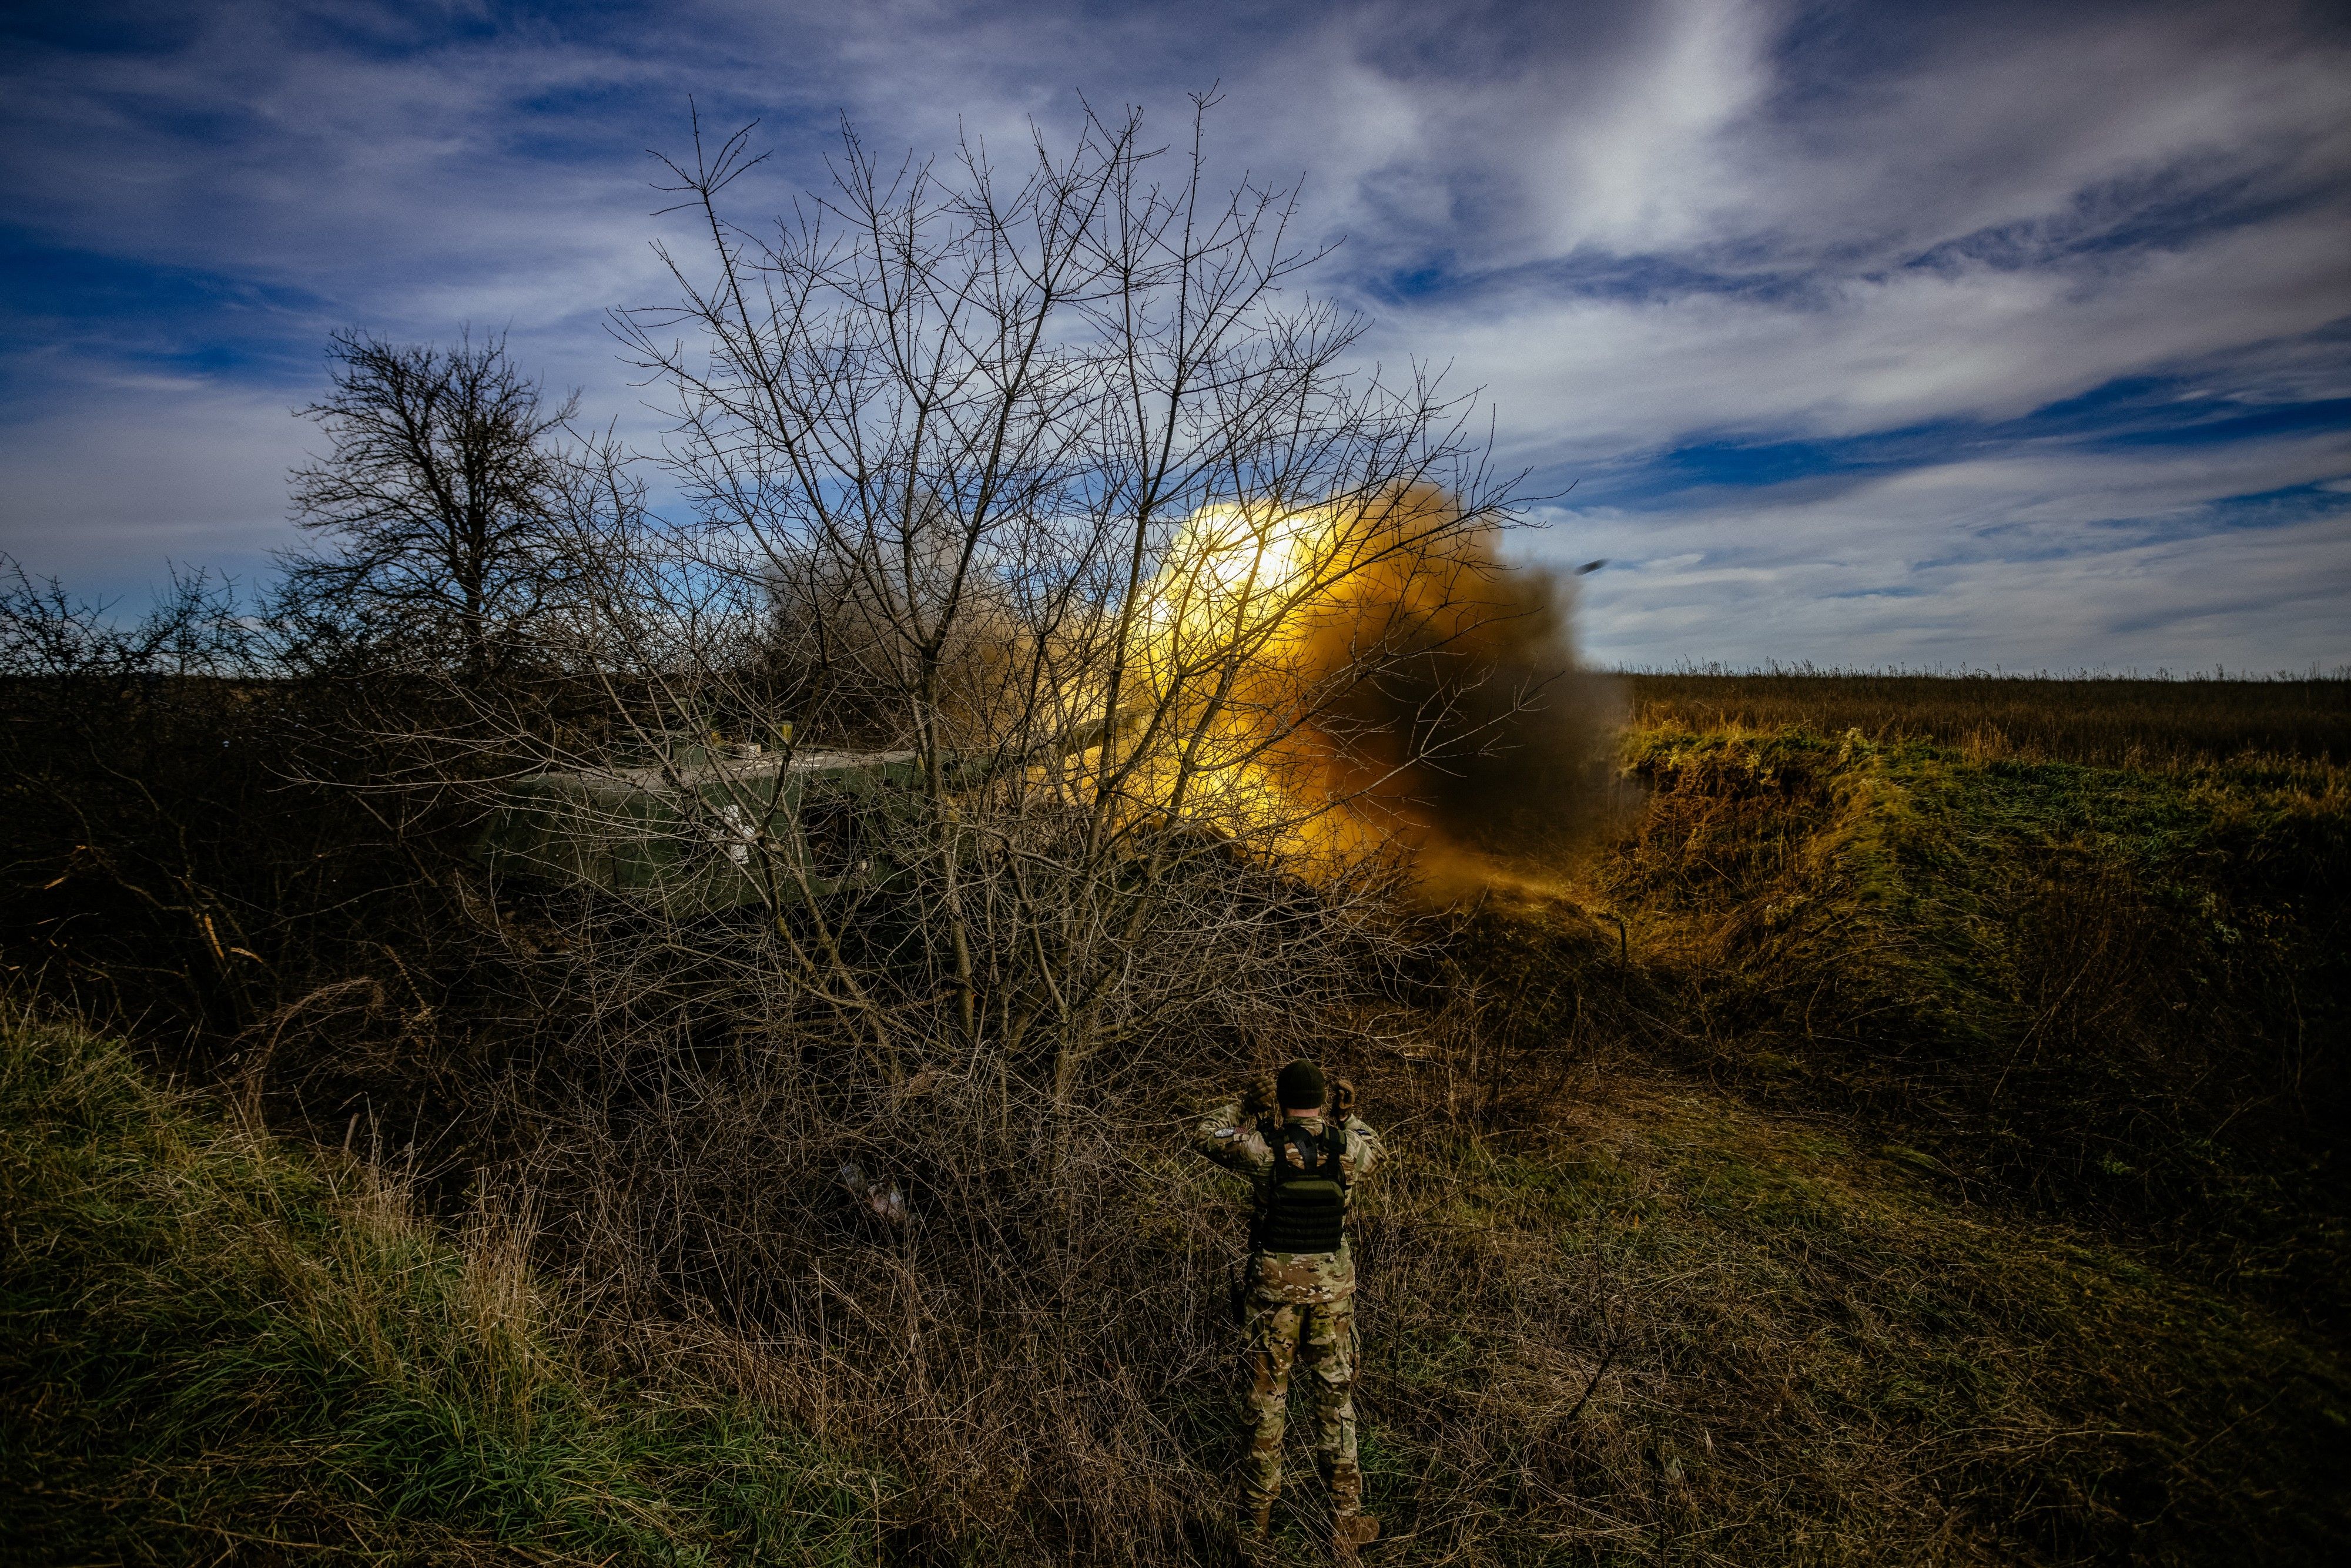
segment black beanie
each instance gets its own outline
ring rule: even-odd
[[[1321,1111],[1325,1098],[1325,1079],[1321,1070],[1313,1061],[1301,1058],[1293,1061],[1280,1070],[1277,1081],[1277,1097],[1281,1109],[1292,1111]]]

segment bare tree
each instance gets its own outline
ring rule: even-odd
[[[873,823],[922,914],[883,968],[861,967],[833,926],[858,906],[811,897],[778,768],[721,789],[733,819],[778,828],[755,839],[792,973],[852,1018],[891,1074],[912,1070],[934,1040],[967,1055],[985,1036],[1018,1055],[1050,1039],[1051,1103],[1068,1106],[1090,1060],[1181,1009],[1248,1009],[1252,999],[1197,983],[1196,953],[1162,970],[1144,956],[1215,940],[1233,919],[1230,877],[1306,873],[1339,904],[1379,859],[1386,836],[1365,806],[1434,751],[1465,742],[1442,722],[1457,693],[1437,680],[1407,724],[1349,700],[1386,673],[1424,666],[1500,602],[1488,590],[1491,533],[1512,518],[1513,495],[1483,469],[1458,402],[1416,374],[1397,384],[1348,373],[1362,321],[1283,289],[1320,252],[1293,241],[1289,192],[1208,190],[1198,131],[1165,178],[1134,116],[1089,124],[1066,155],[1035,141],[1009,176],[968,145],[951,167],[884,170],[851,135],[829,191],[762,238],[727,219],[722,194],[750,163],[743,133],[671,168],[709,240],[706,269],[669,256],[683,302],[618,319],[640,365],[674,390],[680,424],[668,460],[699,512],[691,527],[632,539],[625,565],[607,554],[594,638],[654,706],[622,727],[640,739],[729,712],[745,730],[859,737],[873,750],[911,752],[915,783]],[[748,681],[751,669],[794,672],[788,690]]]
[[[300,412],[327,432],[329,452],[293,474],[293,516],[324,548],[283,558],[287,596],[315,618],[340,620],[367,642],[407,660],[451,668],[475,685],[507,667],[566,574],[557,545],[566,464],[559,434],[576,410],[576,395],[549,407],[538,384],[517,369],[500,337],[475,343],[468,335],[453,348],[398,345],[362,332],[336,333],[329,354],[332,391]]]
[[[667,252],[679,299],[615,319],[634,361],[672,397],[676,423],[662,458],[688,505],[667,522],[632,504],[614,454],[569,482],[563,549],[573,575],[538,634],[596,714],[534,726],[486,700],[473,728],[534,759],[486,798],[580,891],[501,898],[532,1012],[563,1028],[571,1101],[539,1112],[541,1172],[583,1243],[582,1284],[621,1305],[722,1312],[854,1384],[859,1408],[929,1409],[952,1382],[955,1429],[925,1424],[914,1463],[933,1468],[985,1451],[974,1432],[1064,1430],[1050,1383],[984,1374],[1019,1339],[1022,1364],[1105,1356],[1183,1377],[1204,1351],[1178,1301],[1136,1305],[1132,1212],[1104,1199],[1133,1168],[1138,1122],[1194,1077],[1307,1043],[1332,1055],[1367,965],[1403,939],[1387,911],[1425,768],[1469,748],[1529,692],[1463,705],[1493,671],[1465,653],[1480,627],[1522,608],[1497,580],[1493,538],[1517,519],[1514,483],[1488,471],[1466,404],[1416,371],[1393,380],[1357,366],[1363,322],[1292,289],[1320,250],[1296,241],[1289,192],[1211,188],[1196,116],[1187,147],[1155,151],[1135,117],[1089,121],[1066,151],[1036,138],[1005,168],[972,144],[946,164],[885,168],[851,134],[827,189],[771,227],[737,225],[726,206],[751,157],[742,132],[670,165],[697,253]],[[822,1217],[837,1177],[862,1192],[907,1195],[879,1219],[916,1251],[844,1248]],[[1164,1505],[1078,1480],[1092,1451],[1072,1438],[1055,1491],[1127,1526]]]

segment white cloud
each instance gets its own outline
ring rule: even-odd
[[[0,548],[37,575],[58,577],[81,592],[142,601],[146,589],[162,582],[167,559],[250,574],[264,569],[269,550],[294,542],[286,517],[285,473],[301,459],[309,429],[291,417],[285,400],[199,378],[151,375],[92,380],[46,412],[13,420],[0,429]]]
[[[1383,338],[1451,344],[1460,377],[1488,387],[1520,450],[1587,460],[1661,447],[1698,432],[1848,435],[1944,419],[2010,419],[2126,375],[2154,372],[2319,329],[2349,307],[2340,257],[2351,252],[2351,212],[2317,211],[2116,263],[2024,271],[1982,265],[1823,282],[1818,298],[1697,293],[1650,298],[1544,298],[1533,287],[1470,309],[1440,306],[1395,317]]]
[[[2180,668],[2220,661],[2268,668],[2351,664],[2351,636],[2339,610],[2351,587],[2351,506],[2299,514],[2264,526],[2224,526],[2213,504],[2258,487],[2322,484],[2351,470],[2351,434],[2331,434],[2209,449],[2116,453],[2050,445],[1861,477],[1792,482],[1735,497],[1716,493],[1648,513],[1613,508],[1563,509],[1521,546],[1553,560],[1604,556],[1622,563],[1588,580],[1582,622],[1591,655],[1604,663],[1661,665],[1688,659],[1744,663],[1805,658],[1829,664],[1935,662],[2017,667],[2102,665]]]
[[[1626,6],[1362,5],[1332,10],[696,0],[630,21],[590,11],[497,30],[440,30],[440,10],[342,5],[330,33],[298,5],[234,0],[174,15],[181,40],[106,55],[26,45],[0,71],[0,172],[19,221],[47,243],[274,288],[251,312],[279,340],[316,344],[348,322],[417,338],[511,326],[517,351],[643,436],[653,429],[601,327],[603,309],[668,296],[647,240],[683,226],[655,218],[643,143],[679,148],[689,92],[722,130],[762,111],[777,158],[738,188],[747,217],[820,178],[832,110],[850,110],[877,151],[942,150],[960,132],[1012,153],[1033,115],[1064,133],[1083,88],[1102,108],[1147,102],[1158,134],[1179,136],[1185,91],[1221,80],[1228,100],[1211,126],[1221,167],[1309,180],[1310,229],[1351,236],[1322,287],[1371,298],[1395,276],[1434,270],[1445,287],[1383,313],[1377,351],[1454,361],[1457,382],[1490,388],[1512,460],[1609,480],[1696,439],[1839,439],[1943,423],[1961,431],[1912,472],[1843,487],[1818,481],[1639,516],[1576,515],[1598,553],[1645,562],[1593,580],[1594,623],[1635,655],[1918,657],[1927,647],[2135,639],[2298,650],[2331,636],[2301,583],[2340,580],[2339,522],[2224,531],[2226,498],[2302,481],[2325,443],[2241,442],[2229,456],[1970,445],[1973,423],[2008,420],[2131,374],[2190,376],[2215,408],[2344,395],[2346,356],[2321,329],[2351,315],[2351,121],[2339,108],[2350,60],[2342,29],[2283,1],[2003,9],[1799,6],[1794,0],[1663,0]],[[305,434],[284,412],[298,395],[233,370],[177,382],[111,337],[64,328],[0,366],[37,413],[0,436],[0,543],[56,568],[258,549],[282,536],[282,472]],[[2097,611],[2087,624],[2019,609],[2069,591]]]

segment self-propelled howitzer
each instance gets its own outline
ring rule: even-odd
[[[916,751],[858,751],[790,746],[713,741],[671,746],[644,762],[607,768],[552,768],[508,783],[479,843],[480,857],[495,875],[590,887],[691,916],[885,886],[904,871],[891,851],[892,827],[919,816],[927,771]],[[1039,745],[942,758],[941,776],[950,792],[968,791],[1005,774],[1116,740],[1126,714],[1070,726]]]

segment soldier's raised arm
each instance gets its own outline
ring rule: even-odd
[[[1249,1096],[1233,1096],[1207,1109],[1192,1122],[1189,1139],[1195,1150],[1219,1165],[1247,1175],[1269,1166],[1271,1157],[1257,1127],[1259,1118],[1249,1108]]]

